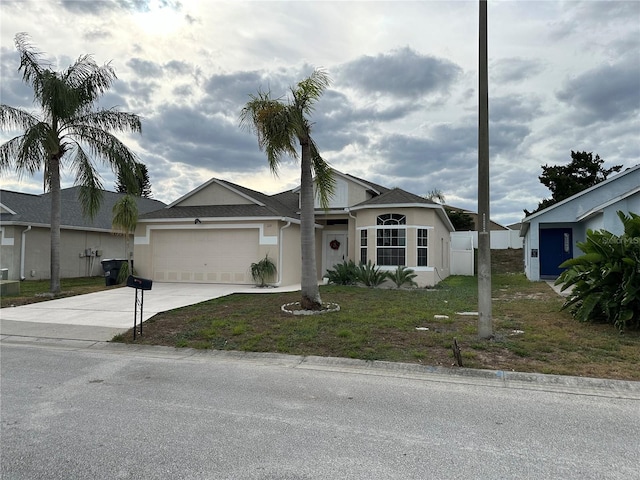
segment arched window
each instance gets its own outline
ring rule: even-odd
[[[406,225],[406,216],[404,215],[391,213],[389,214],[385,214],[377,216],[377,225]]]

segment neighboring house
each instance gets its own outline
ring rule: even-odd
[[[51,210],[49,193],[38,195],[0,190],[0,268],[6,269],[9,279],[17,279],[37,280],[50,278],[50,216]],[[113,204],[124,195],[104,190],[100,209],[93,220],[84,217],[78,197],[79,187],[61,189],[61,278],[103,275],[101,260],[112,258],[127,258],[124,237],[113,234],[111,224]],[[157,200],[137,198],[139,214],[163,208],[166,204]],[[129,241],[131,250],[134,242]]]
[[[444,205],[445,209],[448,211],[458,212],[466,214],[472,219],[474,226],[474,231],[478,232],[478,216],[477,212],[448,205]],[[508,230],[508,228],[490,219],[489,226],[489,230],[494,231],[503,231]]]
[[[586,240],[587,229],[596,230],[604,229],[618,235],[623,234],[623,227],[617,215],[617,211],[639,213],[640,209],[640,165],[637,165],[545,209],[524,217],[519,234],[524,238],[525,272],[530,281],[557,277],[561,272],[559,265],[568,259],[578,256],[582,253],[575,243]]]
[[[186,282],[251,284],[250,265],[268,255],[277,264],[278,278],[273,282],[284,285],[300,283],[301,262],[299,188],[270,196],[223,180],[214,178],[162,209],[141,216],[135,236],[135,262],[139,275],[161,282]],[[399,264],[414,269],[418,275],[416,280],[420,286],[432,285],[449,275],[450,232],[454,229],[441,205],[400,189],[391,189],[335,171],[336,189],[326,211],[316,205],[316,254],[319,279],[336,264],[350,259],[357,263],[370,261],[386,270],[394,270]]]

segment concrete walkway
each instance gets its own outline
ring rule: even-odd
[[[0,335],[3,337],[8,335],[34,337],[103,341],[109,340],[115,335],[126,331],[133,326],[135,302],[135,289],[122,287],[89,294],[63,298],[27,305],[0,309]],[[154,283],[152,289],[144,292],[143,321],[161,312],[237,293],[253,293],[258,294],[293,291],[300,290],[300,285],[272,288],[259,288],[248,285],[196,284],[174,283]]]
[[[565,297],[569,296],[569,295],[573,289],[573,287],[571,287],[564,291],[560,291],[563,285],[555,285],[555,280],[546,280],[546,282],[557,294],[562,296]]]

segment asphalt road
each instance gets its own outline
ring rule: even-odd
[[[640,395],[612,389],[596,390],[558,382],[509,384],[481,378],[430,374],[414,368],[374,366],[359,362],[271,355],[220,353],[102,344],[91,347],[14,342],[1,344],[1,479],[368,479],[640,479]]]

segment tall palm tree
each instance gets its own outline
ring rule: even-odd
[[[240,118],[241,125],[250,129],[257,135],[260,149],[266,152],[270,170],[277,175],[282,155],[286,154],[294,158],[298,158],[296,142],[301,146],[301,172],[300,193],[301,215],[301,254],[302,258],[301,279],[301,308],[306,309],[320,309],[322,305],[318,284],[315,249],[315,232],[314,173],[316,190],[322,207],[327,209],[330,197],[334,194],[335,184],[331,168],[321,156],[317,146],[311,136],[311,123],[308,117],[313,111],[314,105],[329,85],[330,81],[326,72],[318,68],[307,78],[299,82],[295,88],[291,87],[291,98],[285,100],[272,98],[270,93],[258,91],[257,95],[250,95],[250,100],[242,110]]]
[[[124,236],[125,250],[128,268],[128,274],[133,274],[133,269],[132,260],[129,251],[129,240],[130,236],[136,229],[138,218],[138,209],[135,197],[127,193],[115,203],[112,208],[112,230],[117,234],[121,234]]]
[[[15,44],[20,56],[20,69],[24,81],[33,86],[34,100],[42,110],[37,115],[4,104],[0,106],[0,127],[9,130],[21,130],[25,132],[0,146],[0,172],[13,169],[22,174],[32,175],[42,169],[44,176],[44,186],[51,194],[51,293],[60,292],[60,222],[61,216],[60,187],[60,174],[63,167],[69,168],[75,175],[75,184],[80,186],[79,200],[86,215],[92,217],[97,213],[102,199],[102,183],[93,162],[96,158],[111,166],[114,172],[123,174],[134,185],[136,160],[135,155],[110,132],[141,132],[141,122],[137,115],[110,109],[95,109],[95,103],[111,86],[116,77],[114,70],[110,65],[98,66],[90,55],[83,55],[65,71],[55,72],[42,59],[42,53],[30,46],[28,34],[22,33],[15,36]]]

